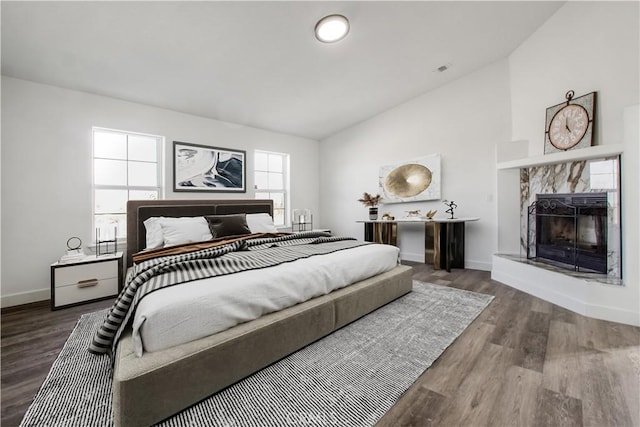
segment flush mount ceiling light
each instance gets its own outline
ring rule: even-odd
[[[316,25],[315,30],[316,38],[320,41],[326,43],[333,43],[343,39],[349,33],[349,21],[344,15],[333,14],[320,19]]]

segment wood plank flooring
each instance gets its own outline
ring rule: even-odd
[[[414,267],[414,279],[442,285],[494,295],[494,301],[409,389],[380,421],[378,426],[594,426],[640,426],[640,328],[617,324],[584,317],[491,280],[488,272],[469,270],[436,271],[424,264],[406,263]],[[80,314],[108,307],[112,301],[104,301],[52,312],[47,302],[2,309],[1,344],[1,426],[17,426],[76,322]]]
[[[407,263],[414,267],[414,279],[494,295],[494,301],[414,384],[377,425],[386,426],[640,426],[640,328],[587,318],[489,279],[491,273],[471,270],[435,271],[422,264]]]

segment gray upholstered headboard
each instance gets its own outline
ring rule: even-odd
[[[143,222],[150,217],[186,217],[222,214],[245,213],[268,213],[273,217],[273,201],[264,199],[226,199],[222,200],[132,200],[127,202],[127,252],[126,263],[127,267],[132,266],[132,255],[146,248],[146,232]]]

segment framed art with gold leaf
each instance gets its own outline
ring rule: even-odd
[[[382,194],[384,203],[396,203],[429,200],[438,200],[441,196],[441,156],[436,154],[394,164],[387,165],[380,168],[379,175],[379,184]]]

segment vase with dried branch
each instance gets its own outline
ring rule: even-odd
[[[369,220],[377,220],[378,216],[378,206],[383,198],[378,194],[374,196],[369,193],[364,192],[362,198],[358,199],[363,205],[369,207]]]

